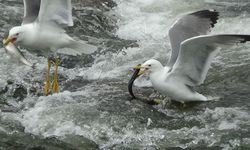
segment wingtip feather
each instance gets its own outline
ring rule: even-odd
[[[202,18],[209,18],[211,21],[211,27],[214,27],[217,22],[217,21],[219,18],[219,12],[215,11],[217,10],[212,9],[210,10],[203,10],[197,11],[193,13],[189,14],[192,15]]]

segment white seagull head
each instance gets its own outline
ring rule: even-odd
[[[3,42],[4,45],[8,45],[10,42],[13,43],[17,43],[21,41],[23,36],[22,37],[23,31],[23,30],[21,26],[15,26],[17,27],[13,27],[9,32],[9,36],[8,34],[7,40],[6,38]]]
[[[141,68],[141,73],[143,72],[147,74],[153,73],[156,72],[161,71],[163,67],[161,63],[157,60],[153,59],[151,59],[142,64],[140,68]]]

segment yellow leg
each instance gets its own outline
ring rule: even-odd
[[[56,58],[54,63],[55,67],[54,77],[52,85],[52,89],[53,93],[58,93],[59,91],[58,75],[58,67],[60,63],[60,59],[58,58]]]
[[[50,75],[51,61],[49,57],[48,59],[48,67],[46,75],[46,82],[44,88],[44,94],[47,96],[49,94],[51,86]]]

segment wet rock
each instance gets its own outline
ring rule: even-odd
[[[23,100],[27,95],[27,89],[22,85],[18,85],[20,84],[16,85],[16,87],[14,89],[13,93],[13,97],[17,99],[19,101]]]
[[[11,80],[7,80],[7,84],[10,85],[14,83],[15,82]]]
[[[32,94],[36,94],[37,93],[37,89],[35,87],[31,87],[29,90],[30,93]]]
[[[59,140],[56,138],[49,138],[43,139],[37,136],[17,132],[12,134],[8,134],[0,131],[0,149],[7,150],[25,150],[23,149],[30,150],[66,150],[64,149],[71,150],[78,150],[78,149],[71,145]]]
[[[98,145],[96,144],[92,141],[88,139],[81,136],[74,135],[70,135],[66,136],[68,138],[62,139],[61,139],[57,137],[52,137],[46,138],[39,136],[34,135],[27,133],[24,132],[24,128],[21,124],[20,122],[0,117],[0,150],[53,150],[80,150],[85,149],[94,150],[99,149]]]
[[[85,148],[86,149],[91,150],[95,150],[99,149],[99,146],[94,142],[82,136],[76,135],[66,135],[66,138],[62,140],[65,142],[70,144],[79,149]]]
[[[116,6],[116,3],[114,1],[110,0],[84,0],[86,1],[78,0],[72,0],[72,3],[77,4],[77,6],[86,7],[93,7],[93,2],[95,5],[94,7],[103,10],[101,11],[105,11],[106,9],[106,11]]]
[[[9,80],[8,82],[7,80],[7,85],[6,85],[0,89],[0,106],[1,104],[4,105],[9,106],[8,101],[8,99],[13,99],[13,97],[15,101],[22,101],[25,97],[26,99],[26,97],[28,93],[27,92],[27,88],[23,85],[17,83],[13,83],[15,82]]]
[[[77,77],[79,78],[76,78],[73,80],[68,81],[65,83],[63,91],[67,91],[65,90],[70,91],[74,91],[79,88],[91,83],[91,81],[87,80],[85,80],[81,77]]]
[[[7,92],[8,91],[8,87],[6,86],[1,89],[0,90],[0,95],[1,95]]]
[[[24,132],[24,128],[21,124],[21,123],[15,120],[11,120],[10,118],[6,117],[7,118],[1,117],[0,118],[0,129],[4,129],[5,131],[9,133],[10,132],[14,132],[12,131],[17,132]],[[2,112],[4,112],[3,110]]]
[[[94,61],[94,58],[90,55],[73,56],[71,56],[67,55],[59,54],[59,56],[61,59],[61,66],[67,68],[83,67],[87,67],[91,65]]]

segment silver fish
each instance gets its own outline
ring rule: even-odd
[[[25,58],[21,51],[12,43],[11,42],[9,43],[8,44],[4,46],[6,53],[8,54],[13,58],[17,59],[23,63],[24,64],[28,66],[33,67],[33,64]]]

